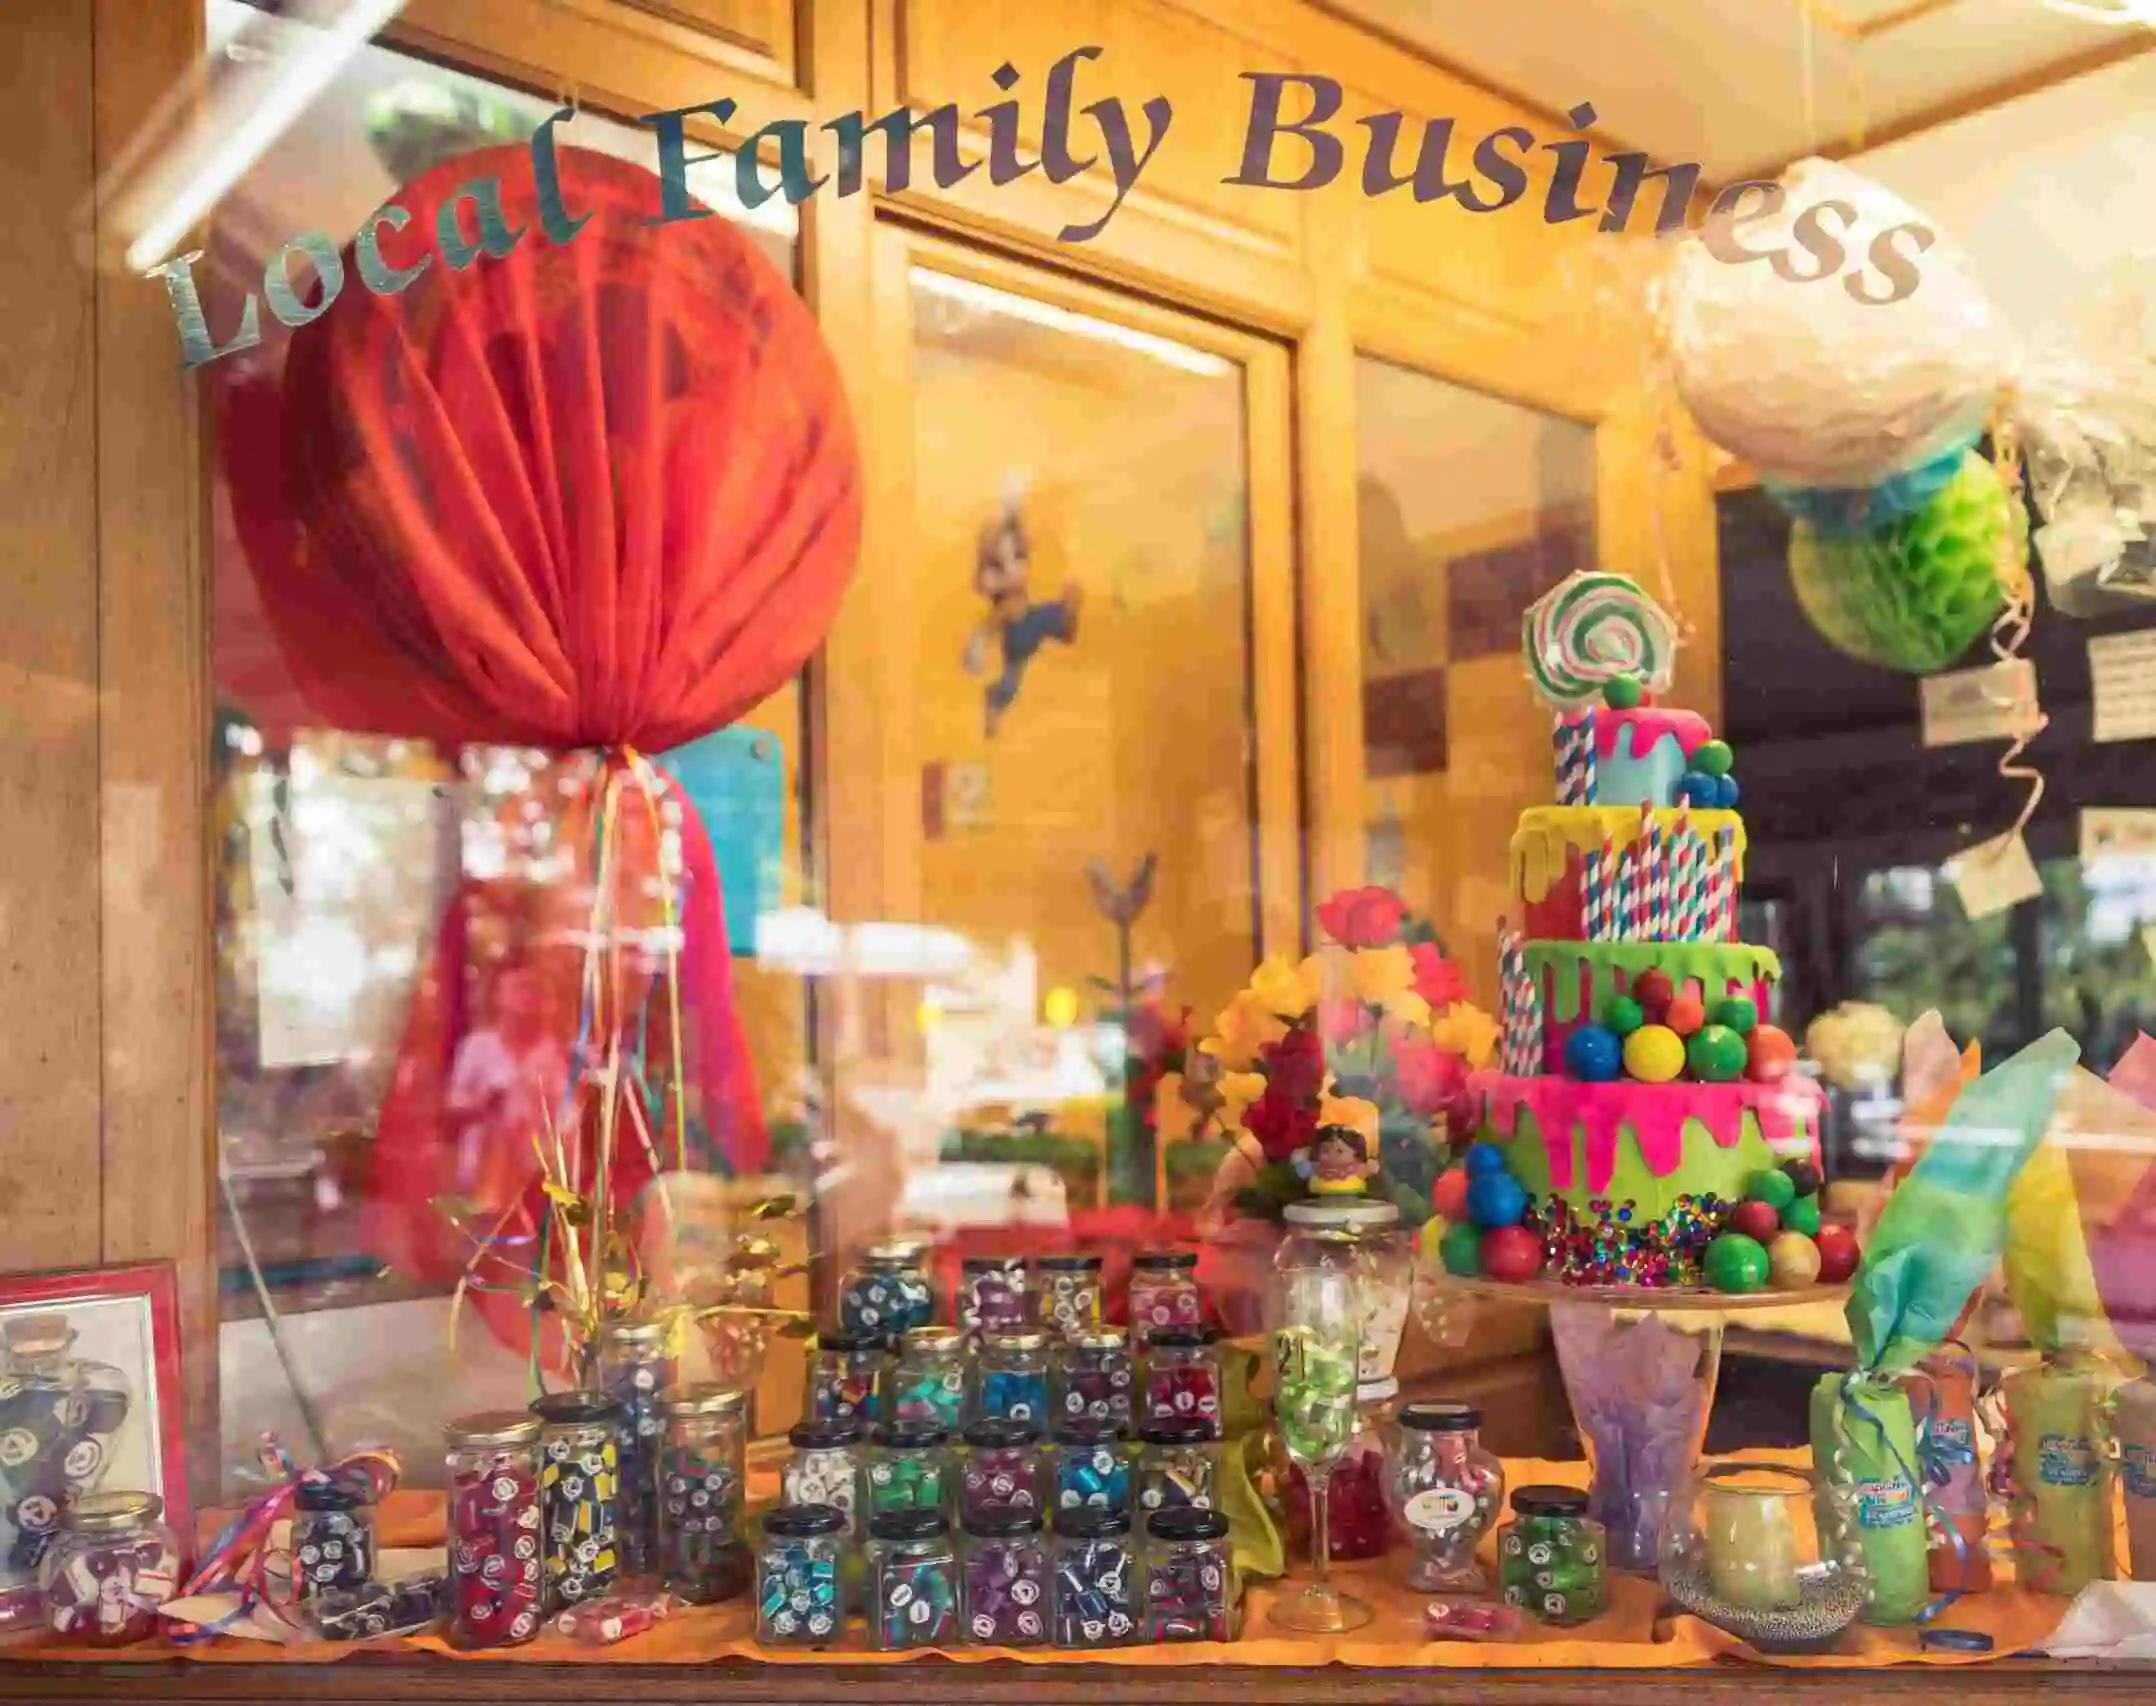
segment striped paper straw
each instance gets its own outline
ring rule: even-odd
[[[1711,891],[1707,914],[1705,933],[1712,939],[1729,940],[1734,936],[1733,832],[1726,827],[1717,832],[1714,866],[1711,875]]]
[[[1529,974],[1520,937],[1507,925],[1500,925],[1501,1012],[1502,1016],[1500,1070],[1508,1076],[1530,1076],[1539,1072],[1542,1064],[1541,1002]]]
[[[1614,909],[1618,867],[1613,838],[1606,830],[1600,854],[1596,856],[1597,880],[1594,922],[1589,940],[1611,940],[1614,934],[1615,914]]]
[[[1687,940],[1686,924],[1689,904],[1689,855],[1691,840],[1689,829],[1689,803],[1680,799],[1669,833],[1669,854],[1671,870],[1671,913],[1667,939]]]
[[[1595,801],[1597,774],[1594,711],[1591,707],[1576,716],[1559,718],[1553,729],[1557,799],[1560,805],[1589,805]]]
[[[1638,914],[1632,936],[1651,940],[1654,928],[1654,854],[1653,849],[1654,827],[1651,805],[1642,802],[1635,848],[1635,872],[1634,887],[1637,898]]]

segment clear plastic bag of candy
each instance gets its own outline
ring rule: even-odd
[[[619,1592],[577,1604],[561,1612],[554,1621],[557,1631],[583,1645],[609,1646],[646,1632],[670,1615],[674,1603],[670,1595],[657,1591]]]
[[[424,1632],[434,1626],[449,1604],[448,1572],[435,1571],[389,1583],[369,1582],[355,1588],[328,1588],[314,1595],[309,1610],[319,1637],[327,1641],[354,1641]]]

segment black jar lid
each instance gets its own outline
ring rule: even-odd
[[[1114,1537],[1127,1534],[1132,1524],[1128,1510],[1088,1506],[1057,1510],[1054,1519],[1055,1532],[1060,1536],[1085,1539]]]
[[[294,1504],[297,1509],[312,1512],[350,1512],[369,1502],[361,1490],[345,1482],[324,1479],[302,1482],[295,1491]]]
[[[819,1330],[814,1344],[818,1350],[849,1354],[884,1351],[890,1343],[886,1335],[851,1332],[839,1329]]]
[[[620,1421],[626,1411],[621,1402],[603,1393],[589,1390],[573,1390],[545,1395],[533,1401],[529,1409],[545,1423],[552,1425],[573,1425]]]
[[[1152,1538],[1172,1542],[1185,1542],[1222,1539],[1230,1533],[1230,1522],[1225,1514],[1217,1510],[1193,1506],[1179,1506],[1156,1511],[1149,1517],[1147,1527]]]
[[[803,1504],[776,1508],[766,1512],[762,1520],[764,1533],[784,1538],[807,1538],[838,1533],[848,1526],[846,1514],[837,1507],[826,1504]]]
[[[872,1438],[875,1444],[888,1449],[907,1450],[922,1450],[944,1447],[950,1438],[947,1430],[932,1424],[908,1422],[882,1425],[875,1429]]]
[[[1051,1429],[1050,1439],[1058,1445],[1102,1445],[1123,1443],[1127,1436],[1124,1427],[1111,1417],[1078,1416],[1061,1419]]]
[[[1194,1416],[1148,1420],[1139,1426],[1139,1439],[1146,1444],[1182,1446],[1210,1443],[1215,1439],[1214,1424],[1206,1418]]]
[[[882,1512],[872,1515],[869,1526],[870,1536],[876,1539],[898,1541],[917,1541],[942,1536],[948,1529],[947,1519],[940,1508],[930,1506]]]
[[[1098,1271],[1104,1264],[1100,1255],[1072,1252],[1057,1252],[1035,1258],[1035,1266],[1045,1271],[1068,1272]]]
[[[965,1444],[970,1447],[991,1449],[1030,1446],[1038,1443],[1041,1434],[1032,1422],[1006,1417],[990,1416],[978,1419],[966,1428],[963,1436]]]
[[[1481,1420],[1481,1411],[1472,1405],[1448,1401],[1417,1401],[1402,1407],[1397,1418],[1400,1426],[1417,1430],[1439,1432],[1466,1432],[1478,1430]]]
[[[828,1450],[854,1445],[860,1441],[862,1430],[857,1419],[833,1419],[820,1421],[808,1420],[795,1424],[788,1432],[789,1443],[795,1448],[805,1450]]]
[[[1022,1271],[1027,1263],[1023,1255],[990,1255],[976,1254],[962,1258],[962,1272],[1013,1272]]]
[[[1512,1495],[1511,1505],[1513,1516],[1584,1518],[1589,1510],[1586,1492],[1573,1488],[1549,1484],[1537,1484],[1517,1489]]]
[[[1038,1510],[1000,1504],[970,1510],[964,1515],[963,1528],[968,1535],[987,1538],[1007,1538],[1039,1535],[1042,1525],[1042,1515]]]
[[[1177,1249],[1139,1251],[1133,1258],[1133,1267],[1147,1269],[1194,1270],[1199,1260],[1196,1251]]]
[[[1156,1329],[1148,1336],[1151,1348],[1204,1348],[1216,1342],[1219,1335],[1214,1329],[1201,1327]]]

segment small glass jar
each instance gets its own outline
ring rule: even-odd
[[[1203,1329],[1155,1329],[1146,1350],[1143,1371],[1142,1416],[1148,1422],[1195,1418],[1207,1422],[1214,1438],[1221,1437],[1221,1372],[1213,1334]]]
[[[810,1419],[823,1422],[856,1421],[867,1427],[874,1419],[878,1381],[888,1358],[887,1342],[880,1336],[838,1331],[818,1334],[810,1351],[806,1412]]]
[[[955,1477],[948,1434],[940,1428],[889,1426],[877,1430],[866,1474],[867,1509],[870,1518],[895,1511],[926,1510],[950,1511]]]
[[[1036,1326],[1038,1299],[1032,1286],[1025,1258],[1018,1256],[976,1256],[968,1256],[962,1260],[958,1324],[976,1338],[998,1334],[1028,1332]]]
[[[1387,1498],[1398,1524],[1415,1548],[1404,1581],[1419,1592],[1480,1593],[1489,1585],[1475,1557],[1482,1537],[1494,1523],[1503,1499],[1504,1483],[1501,1462],[1479,1444],[1480,1411],[1469,1405],[1447,1402],[1417,1402],[1402,1407],[1387,1447]]]
[[[955,1433],[964,1425],[967,1393],[967,1340],[957,1329],[941,1326],[925,1326],[908,1331],[900,1348],[885,1404],[886,1420],[896,1425],[940,1428]]]
[[[1128,1292],[1128,1319],[1134,1344],[1142,1354],[1153,1333],[1161,1329],[1194,1330],[1203,1325],[1203,1305],[1196,1277],[1197,1254],[1186,1249],[1140,1252],[1134,1257]]]
[[[178,1537],[162,1520],[162,1499],[142,1492],[114,1491],[70,1497],[62,1510],[58,1530],[41,1559],[38,1576],[47,1622],[54,1632],[88,1644],[122,1646],[145,1638],[155,1631],[159,1608],[173,1597],[180,1568]]]
[[[1216,1508],[1220,1447],[1211,1428],[1203,1419],[1192,1417],[1148,1423],[1139,1429],[1138,1508],[1145,1512],[1189,1506],[1206,1509]]]
[[[1392,1518],[1386,1480],[1386,1448],[1392,1429],[1398,1382],[1388,1379],[1358,1386],[1350,1439],[1331,1471],[1328,1492],[1329,1558],[1333,1561],[1360,1561],[1382,1556],[1392,1540]],[[1283,1449],[1280,1463],[1291,1547],[1307,1548],[1311,1523],[1311,1500],[1307,1481],[1300,1467],[1287,1459]]]
[[[678,1383],[678,1368],[671,1351],[671,1332],[664,1321],[631,1318],[604,1321],[598,1335],[598,1387],[623,1406],[619,1445],[619,1490],[617,1505],[622,1571],[637,1578],[657,1572],[657,1515],[654,1470],[660,1426],[657,1395]]]
[[[1512,1519],[1498,1533],[1498,1579],[1503,1601],[1545,1624],[1569,1627],[1598,1616],[1607,1604],[1606,1538],[1603,1526],[1589,1518],[1586,1492],[1547,1484],[1516,1489],[1511,1500]]]
[[[1003,1646],[1035,1646],[1047,1644],[1051,1634],[1049,1614],[1053,1579],[1048,1547],[1038,1513],[1010,1511],[985,1515],[965,1528],[962,1558],[962,1609],[966,1636],[978,1643]]]
[[[1057,1512],[1052,1559],[1054,1572],[1053,1623],[1056,1645],[1081,1650],[1130,1642],[1137,1628],[1133,1605],[1135,1572],[1128,1514],[1102,1510]]]
[[[303,1481],[294,1491],[290,1538],[294,1595],[303,1604],[327,1589],[351,1590],[370,1580],[374,1575],[376,1550],[375,1513],[370,1487],[355,1486],[348,1481],[319,1480]]]
[[[975,1412],[976,1418],[1004,1418],[1028,1423],[1037,1430],[1045,1426],[1050,1415],[1047,1337],[1039,1331],[1024,1331],[983,1335],[978,1354]]]
[[[1102,1317],[1102,1258],[1097,1255],[1060,1253],[1037,1257],[1034,1264],[1039,1282],[1039,1319],[1045,1330],[1067,1341],[1099,1329]]]
[[[1660,1584],[1673,1605],[1767,1653],[1810,1653],[1830,1650],[1864,1610],[1869,1584],[1862,1534],[1854,1518],[1862,1495],[1857,1486],[1826,1483],[1809,1469],[1738,1457],[1701,1466],[1671,1506],[1660,1541]]]
[[[918,1239],[892,1239],[866,1249],[859,1266],[849,1271],[842,1280],[837,1312],[841,1328],[848,1333],[880,1337],[893,1345],[914,1328],[930,1326],[936,1315],[936,1294],[925,1273],[929,1246]]]
[[[604,1394],[586,1390],[546,1395],[531,1406],[543,1424],[541,1485],[545,1533],[542,1551],[548,1612],[611,1592],[620,1572],[619,1500],[619,1441],[625,1413],[619,1403]]]
[[[17,1315],[0,1326],[0,1389],[11,1393],[0,1413],[0,1484],[14,1536],[0,1578],[18,1573],[25,1581],[21,1590],[0,1583],[0,1628],[38,1615],[34,1580],[44,1549],[55,1536],[64,1502],[98,1489],[109,1466],[110,1442],[130,1414],[131,1398],[126,1376],[115,1366],[72,1354],[77,1335],[62,1312]]]
[[[542,1423],[538,1417],[520,1412],[489,1412],[457,1418],[445,1428],[449,1565],[448,1640],[458,1648],[477,1649],[518,1645],[530,1640],[540,1627],[544,1586],[542,1564]]]
[[[841,1564],[846,1548],[847,1515],[830,1505],[813,1504],[777,1508],[766,1512],[762,1520],[757,1572],[757,1639],[771,1645],[820,1646],[836,1640],[842,1632],[844,1616]]]
[[[1186,1507],[1155,1512],[1147,1521],[1143,1631],[1147,1643],[1210,1641],[1225,1642],[1234,1639],[1239,1597],[1227,1516],[1217,1510]]]
[[[984,1417],[968,1427],[963,1438],[967,1449],[960,1481],[960,1503],[964,1521],[970,1524],[988,1513],[1016,1512],[1038,1516],[1045,1508],[1041,1487],[1040,1434],[1031,1423],[1003,1417]]]
[[[740,1533],[744,1498],[748,1391],[720,1384],[697,1384],[663,1391],[655,1404],[661,1428],[654,1467],[654,1489],[657,1506],[656,1567],[668,1590],[690,1604],[715,1604],[736,1598],[747,1590],[752,1572],[751,1555]]]
[[[804,1421],[788,1431],[792,1454],[782,1470],[781,1491],[784,1505],[829,1505],[845,1517],[848,1538],[857,1540],[861,1532],[858,1501],[863,1468],[862,1429],[854,1422],[821,1423]]]
[[[960,1591],[958,1559],[946,1516],[939,1508],[889,1512],[871,1519],[866,1561],[868,1637],[872,1649],[886,1651],[953,1645],[957,1639]]]
[[[1101,1327],[1070,1338],[1054,1361],[1051,1401],[1055,1415],[1064,1420],[1083,1418],[1106,1421],[1127,1429],[1132,1423],[1133,1393],[1133,1363],[1128,1332],[1121,1327]]]
[[[1050,1452],[1051,1494],[1056,1510],[1096,1508],[1129,1511],[1131,1494],[1131,1473],[1125,1435],[1121,1429],[1107,1421],[1084,1418],[1059,1422],[1052,1433]]]

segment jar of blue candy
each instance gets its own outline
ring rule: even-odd
[[[862,1431],[858,1422],[803,1422],[788,1431],[792,1454],[781,1472],[782,1503],[791,1506],[827,1505],[838,1510],[846,1522],[849,1538],[859,1538],[858,1499],[864,1465],[861,1447]]]
[[[1044,1645],[1050,1637],[1050,1599],[1052,1579],[1049,1550],[1038,1513],[1009,1511],[987,1514],[966,1526],[962,1550],[962,1613],[966,1636],[981,1644],[1008,1646]]]
[[[925,1271],[929,1245],[917,1239],[892,1239],[865,1249],[859,1265],[842,1278],[837,1312],[841,1328],[850,1333],[876,1336],[895,1343],[911,1330],[934,1322],[937,1297]]]
[[[1147,1643],[1207,1641],[1224,1642],[1234,1639],[1238,1596],[1228,1519],[1220,1511],[1186,1506],[1156,1512],[1148,1518],[1144,1560],[1143,1631]]]
[[[885,1403],[886,1420],[897,1425],[939,1427],[955,1434],[964,1424],[967,1395],[968,1344],[963,1334],[948,1326],[925,1326],[912,1329],[904,1337],[890,1378]]]
[[[1106,1510],[1085,1509],[1056,1513],[1052,1560],[1054,1575],[1052,1622],[1057,1646],[1083,1649],[1128,1643],[1135,1633],[1134,1576],[1129,1514]]]
[[[1129,1510],[1131,1494],[1131,1470],[1123,1431],[1110,1421],[1083,1418],[1060,1421],[1051,1435],[1050,1478],[1054,1507],[1059,1510],[1090,1508]]]
[[[869,1518],[895,1511],[922,1509],[949,1510],[956,1478],[947,1432],[939,1428],[892,1425],[877,1430],[868,1463],[865,1488]]]
[[[965,1433],[966,1456],[960,1479],[960,1506],[965,1519],[969,1522],[986,1513],[1012,1511],[1038,1515],[1046,1508],[1041,1489],[1040,1435],[1032,1424],[1008,1418],[985,1417],[970,1425]]]
[[[1140,1449],[1137,1484],[1139,1510],[1147,1512],[1189,1506],[1212,1509],[1216,1504],[1219,1450],[1211,1425],[1201,1418],[1187,1417],[1146,1423],[1139,1429]]]
[[[1132,1422],[1133,1364],[1128,1331],[1120,1327],[1102,1326],[1068,1338],[1053,1362],[1051,1404],[1057,1418],[1104,1420],[1128,1429]]]
[[[976,1415],[982,1418],[999,1417],[1028,1423],[1037,1429],[1045,1426],[1050,1415],[1049,1392],[1049,1364],[1046,1335],[1036,1330],[984,1334],[978,1352]]]
[[[1034,1264],[1039,1280],[1039,1321],[1045,1329],[1066,1341],[1099,1328],[1102,1310],[1102,1259],[1099,1255],[1060,1253],[1038,1257]]]
[[[866,1613],[870,1646],[885,1651],[957,1644],[960,1590],[958,1557],[946,1516],[939,1508],[886,1512],[869,1520],[870,1539],[866,1552]]]
[[[958,1324],[975,1337],[1027,1331],[1037,1325],[1037,1303],[1024,1257],[976,1255],[962,1259]]]
[[[865,1426],[874,1420],[878,1382],[889,1356],[887,1342],[878,1334],[830,1331],[818,1334],[810,1349],[806,1408],[809,1418],[820,1421],[858,1421]]]
[[[787,1506],[767,1512],[763,1520],[757,1572],[757,1639],[772,1644],[819,1646],[837,1640],[843,1628],[844,1610],[841,1570],[848,1524],[845,1514],[830,1505]]]
[[[661,1424],[657,1406],[658,1395],[676,1384],[677,1366],[672,1351],[672,1332],[666,1321],[629,1318],[603,1322],[598,1335],[598,1387],[623,1406],[619,1452],[620,1486],[618,1508],[623,1572],[634,1577],[652,1573],[657,1569],[658,1546],[654,1472]]]

